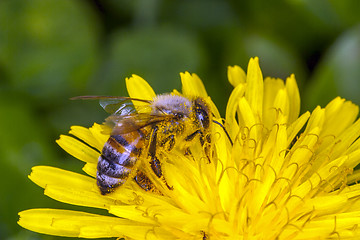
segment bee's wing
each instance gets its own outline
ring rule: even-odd
[[[99,100],[99,102],[101,106],[104,110],[110,114],[123,115],[127,115],[143,109],[143,111],[148,111],[150,110],[145,110],[145,108],[149,108],[149,106],[152,101],[148,100],[133,98],[128,97],[110,96],[77,96],[79,97],[75,97],[71,98],[71,100],[75,100],[79,99],[86,100]],[[146,103],[145,105],[141,105],[141,107],[137,106],[135,110],[134,101],[136,101]]]
[[[123,115],[112,115],[107,118],[105,123],[112,128],[112,135],[116,135],[121,134],[132,132],[140,129],[149,125],[164,121],[165,121],[174,117],[173,115],[160,114],[144,113],[131,113],[133,114]]]
[[[142,128],[151,124],[163,121],[174,117],[173,115],[169,115],[162,113],[156,113],[158,114],[151,113],[151,106],[152,100],[147,100],[127,97],[109,96],[79,96],[71,98],[73,100],[81,99],[84,100],[88,100],[95,99],[99,100],[100,104],[104,109],[104,110],[112,115],[105,119],[105,123],[111,130],[113,135],[128,133]],[[142,104],[138,106],[134,107],[134,102],[141,102]]]
[[[131,114],[136,112],[136,110],[134,106],[132,101],[127,99],[122,100],[104,99],[100,99],[99,103],[102,108],[108,113],[116,115],[126,115]]]

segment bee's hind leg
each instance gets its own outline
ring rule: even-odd
[[[162,194],[155,186],[151,181],[142,171],[138,171],[135,177],[134,178],[135,182],[143,189],[146,191],[153,192],[162,195]]]
[[[154,157],[152,157],[149,163],[150,163],[151,168],[155,174],[158,178],[162,179],[162,180],[166,185],[169,190],[171,190],[174,188],[170,186],[169,186],[166,180],[163,175],[161,167],[161,162],[159,160],[155,155]]]
[[[161,163],[159,159],[158,159],[156,155],[157,139],[157,134],[158,128],[156,125],[153,129],[153,130],[150,142],[149,151],[149,156],[151,157],[150,164],[151,168],[157,177],[163,180],[167,187],[171,190],[174,189],[170,186],[169,186],[164,177],[162,171],[161,167]],[[175,143],[174,137],[170,137],[168,141],[172,141],[170,143],[170,146]],[[167,142],[166,140],[164,144]]]
[[[162,176],[161,164],[156,155],[157,139],[157,134],[158,128],[156,125],[153,129],[149,147],[149,151],[148,153],[151,158],[150,162],[152,170],[154,171],[155,175],[159,178],[163,177]]]

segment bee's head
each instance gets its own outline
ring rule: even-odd
[[[206,103],[202,98],[196,98],[193,102],[193,111],[195,115],[195,118],[201,128],[208,130],[209,128],[210,123],[211,119],[211,114],[210,109]]]

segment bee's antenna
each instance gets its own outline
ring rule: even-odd
[[[226,129],[223,125],[224,124],[222,124],[219,122],[215,120],[212,120],[213,122],[217,124],[223,129],[226,134],[227,138],[228,136],[229,141],[231,144],[232,145],[233,145],[233,141],[231,139],[229,134]]]

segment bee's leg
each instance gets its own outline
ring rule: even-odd
[[[187,147],[185,150],[185,155],[188,156],[192,156],[193,157],[192,153],[190,149],[190,147]]]
[[[161,168],[161,164],[157,157],[155,156],[151,158],[150,164],[153,171],[158,178],[162,178],[163,176]]]
[[[157,157],[155,156],[151,158],[150,165],[153,171],[158,178],[162,179],[170,191],[171,190],[174,189],[170,186],[168,184],[162,173],[161,164],[161,163]]]
[[[206,143],[204,147],[204,150],[210,164],[211,161],[210,159],[211,149],[211,137],[210,135],[206,135],[205,137],[205,141]]]
[[[195,161],[195,159],[190,149],[190,147],[189,147],[185,148],[184,156],[185,155],[186,156],[190,156],[192,159],[193,160]]]
[[[202,146],[204,143],[204,139],[202,131],[198,130],[189,135],[185,138],[185,141],[192,141],[196,136],[197,135],[199,134],[200,136],[200,142]]]
[[[154,185],[151,181],[142,171],[138,171],[136,176],[134,178],[135,182],[143,189],[146,191],[153,192],[162,195],[162,194]]]
[[[157,134],[158,128],[156,125],[153,129],[152,135],[150,140],[149,151],[149,155],[151,158],[150,162],[151,166],[152,169],[157,177],[161,178],[162,176],[162,172],[160,164],[160,162],[156,156],[157,138]]]
[[[168,136],[160,142],[159,145],[163,147],[166,143],[169,143],[169,145],[167,149],[169,151],[171,151],[173,148],[175,144],[175,137],[173,134]]]
[[[208,239],[208,236],[205,231],[201,231],[201,232],[203,236],[204,237],[201,239],[206,240]]]
[[[158,128],[156,125],[153,129],[152,135],[150,140],[149,151],[149,155],[151,158],[150,162],[149,162],[151,167],[153,171],[157,177],[162,179],[165,183],[167,187],[171,190],[172,190],[172,187],[169,186],[164,178],[162,173],[161,164],[159,160],[156,155],[157,139],[157,134]]]
[[[202,131],[198,130],[189,135],[185,138],[185,141],[191,141],[197,136],[195,135],[199,135],[199,139],[201,146],[204,146],[205,142],[208,143],[206,146],[205,144],[204,150],[206,155],[206,156],[208,159],[209,163],[211,162],[210,157],[210,151],[209,144],[211,143],[211,139],[210,135],[207,135],[205,136]],[[189,149],[186,151],[190,151]]]
[[[156,151],[157,139],[157,135],[158,127],[156,126],[154,127],[153,128],[153,129],[149,145],[149,149],[148,151],[150,152],[148,152],[151,157],[151,158],[155,158],[156,156]]]

